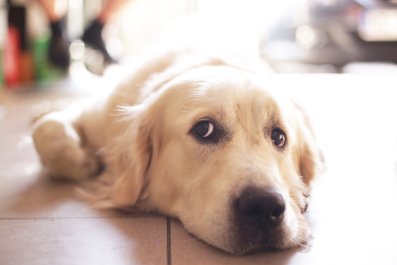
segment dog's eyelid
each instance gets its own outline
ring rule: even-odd
[[[222,125],[214,119],[210,117],[205,117],[198,119],[189,131],[189,134],[195,138],[195,140],[202,144],[217,144],[222,138],[226,138],[226,130],[225,130],[223,125]],[[203,123],[207,123],[209,124],[204,124],[205,129],[205,133],[202,129]]]
[[[271,126],[263,128],[263,131],[266,138],[269,137],[275,147],[279,150],[284,150],[288,143],[288,135],[285,129],[285,127],[278,123],[276,123]]]
[[[194,125],[192,129],[195,134],[199,137],[203,139],[207,139],[208,138],[215,132],[216,128],[213,121],[207,120],[201,120]]]
[[[285,146],[287,142],[287,138],[286,134],[283,130],[278,127],[275,127],[271,132],[271,139],[273,143],[276,147],[280,149],[284,149]]]

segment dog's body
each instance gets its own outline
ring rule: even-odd
[[[157,211],[179,218],[189,231],[205,241],[228,252],[240,254],[260,248],[286,248],[299,245],[308,238],[307,224],[303,215],[311,182],[316,172],[318,157],[313,136],[302,114],[290,101],[281,99],[267,89],[263,69],[260,64],[241,60],[232,60],[228,57],[210,56],[190,51],[174,51],[155,56],[139,66],[128,81],[122,84],[104,101],[93,104],[80,110],[70,109],[45,115],[35,122],[33,136],[34,142],[43,164],[51,176],[77,180],[81,180],[98,175],[102,168],[101,176],[90,180],[97,184],[91,195],[97,205],[109,207],[134,207],[141,210]]]

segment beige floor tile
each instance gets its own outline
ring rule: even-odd
[[[39,162],[38,157],[34,149],[31,134],[31,130],[30,125],[31,123],[28,112],[29,108],[25,106],[26,107],[15,108],[17,107],[12,107],[4,108],[4,116],[0,118],[0,165],[8,165],[18,163]],[[1,108],[1,101],[0,106]]]
[[[107,210],[97,211],[83,201],[78,199],[75,193],[76,186],[72,183],[58,182],[52,181],[42,176],[40,165],[38,163],[20,164],[16,163],[9,166],[2,166],[0,163],[0,219],[5,218],[33,218],[82,217],[98,217],[123,216],[126,214],[117,211]]]
[[[32,163],[39,164],[39,160],[37,155],[33,147],[32,139],[29,132],[19,133],[4,133],[0,132],[0,135],[5,135],[5,138],[0,137],[0,166],[4,166],[16,164],[19,165],[23,163]]]
[[[164,218],[135,217],[137,218],[91,218],[69,219],[50,219],[0,220],[0,264],[13,265],[24,265],[63,264],[67,265],[94,264],[98,265],[103,264],[119,265],[124,264],[152,264],[157,265],[166,264],[167,260],[166,235],[166,222]]]

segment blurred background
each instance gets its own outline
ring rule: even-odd
[[[43,84],[68,77],[77,71],[101,77],[112,66],[126,65],[138,54],[157,44],[173,42],[178,44],[189,43],[219,46],[249,54],[257,54],[270,64],[276,72],[287,73],[397,73],[395,64],[397,60],[397,0],[284,0],[274,1],[252,0],[139,0],[123,1],[115,12],[106,0],[0,0],[0,85],[7,88],[15,89],[33,84]],[[93,37],[86,30],[93,27],[93,22],[103,17],[104,10],[111,14],[111,19],[107,19],[96,32],[98,36]],[[59,15],[61,24],[52,23],[54,19],[45,7],[45,3],[52,3],[52,12]],[[68,60],[63,62],[59,47],[67,51]],[[103,40],[103,47],[96,43]]]

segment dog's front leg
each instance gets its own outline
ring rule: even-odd
[[[78,115],[72,114],[67,110],[49,113],[43,116],[34,123],[33,132],[33,140],[37,151],[43,164],[50,176],[54,178],[76,180],[80,180],[97,174],[99,169],[99,163],[96,158],[95,154],[88,149],[83,141],[83,131],[79,130]]]

